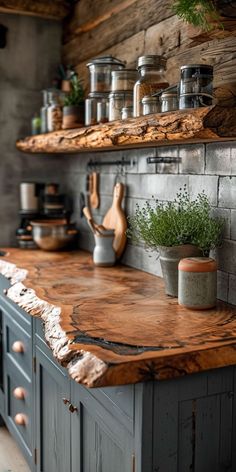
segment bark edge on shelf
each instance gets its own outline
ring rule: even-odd
[[[123,121],[115,121],[100,125],[69,130],[61,130],[50,133],[34,136],[27,137],[16,142],[17,150],[32,153],[73,153],[87,151],[111,150],[113,149],[148,146],[168,145],[189,142],[201,142],[229,140],[236,138],[236,107],[211,106],[203,108],[180,110],[172,112],[148,115]]]

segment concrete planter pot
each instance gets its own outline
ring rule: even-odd
[[[191,245],[181,245],[169,247],[161,246],[157,248],[160,255],[160,261],[164,280],[165,284],[165,291],[167,295],[174,297],[178,297],[178,265],[180,260],[187,257],[202,256],[202,251],[197,246]]]
[[[84,103],[79,104],[81,105],[73,106],[64,106],[63,109],[63,119],[62,128],[65,129],[70,129],[82,127],[84,126],[84,115],[85,107]]]

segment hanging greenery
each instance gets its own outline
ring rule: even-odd
[[[222,28],[223,26],[220,21],[220,16],[216,8],[214,1],[210,0],[175,0],[173,4],[173,9],[176,15],[185,21],[197,27],[200,27],[206,31],[212,30],[216,25]]]

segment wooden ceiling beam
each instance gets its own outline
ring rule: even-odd
[[[57,20],[61,20],[66,17],[69,13],[72,5],[69,1],[65,0],[33,0],[0,0],[0,13],[6,13],[19,14],[33,16]]]

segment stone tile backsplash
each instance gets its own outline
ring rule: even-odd
[[[92,251],[93,247],[93,237],[89,230],[85,219],[80,217],[80,192],[85,192],[87,165],[90,160],[103,161],[115,161],[123,158],[131,161],[132,165],[126,167],[125,174],[117,177],[126,185],[126,194],[124,207],[127,214],[134,214],[136,203],[141,205],[148,199],[157,198],[164,201],[173,200],[177,191],[185,184],[193,198],[204,189],[210,200],[213,214],[225,218],[224,241],[222,247],[217,250],[217,258],[219,262],[218,283],[218,297],[236,305],[236,143],[212,143],[207,145],[197,144],[140,149],[134,150],[92,153],[69,156],[63,156],[63,160],[66,159],[66,167],[63,162],[64,181],[65,187],[74,199],[74,218],[77,222],[80,230],[80,247]],[[156,275],[162,275],[157,254],[146,251],[142,244],[136,246],[129,241],[122,259],[123,263]],[[115,180],[119,171],[115,166],[102,166],[97,169],[100,173],[100,189],[101,203],[100,208],[94,211],[94,217],[100,223],[104,215],[112,202],[112,193]],[[169,164],[147,164],[146,158],[155,156],[162,157],[175,157],[178,162]]]

